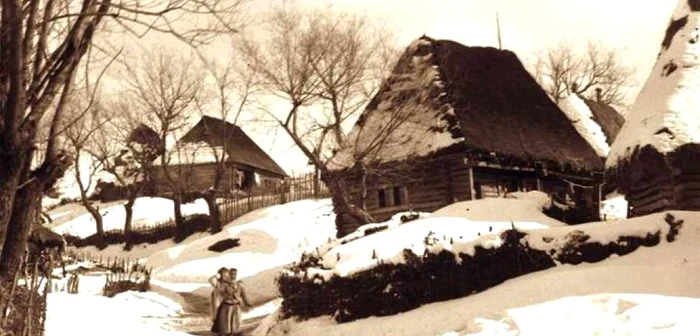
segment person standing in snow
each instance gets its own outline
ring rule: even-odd
[[[228,276],[228,271],[225,267],[221,267],[215,275],[209,278],[209,282],[213,287],[210,300],[210,316],[213,323],[216,319],[218,309],[222,301],[221,289],[220,285],[221,283],[221,279]]]
[[[240,333],[242,309],[248,310],[251,306],[240,281],[237,281],[237,269],[232,268],[223,274],[218,284],[222,300],[218,308],[216,316],[212,328],[212,332],[222,335],[236,335]]]

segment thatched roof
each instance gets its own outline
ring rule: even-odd
[[[583,100],[592,112],[594,121],[601,127],[607,139],[608,144],[612,144],[623,125],[625,121],[624,117],[613,107],[604,103],[582,97]]]
[[[700,50],[697,43],[697,33],[700,28],[700,0],[680,0],[668,26],[656,63],[631,109],[624,124],[611,148],[606,164],[609,169],[635,161],[644,151],[664,156],[669,155],[688,145],[700,145],[700,67]],[[623,170],[618,175],[626,179],[627,171]],[[640,166],[646,165],[642,159]]]
[[[228,161],[250,166],[282,177],[287,176],[283,169],[265,152],[251,139],[247,136],[243,130],[239,127],[226,121],[208,116],[203,116],[201,120],[188,132],[178,141],[178,145],[188,144],[193,144],[205,142],[211,147],[225,149],[228,157]]]
[[[543,166],[550,169],[571,170],[602,171],[603,161],[579,134],[565,115],[548,96],[525,69],[514,53],[487,47],[467,47],[451,41],[423,37],[410,46],[399,62],[415,62],[416,58],[429,60],[438,76],[426,90],[441,89],[441,94],[430,95],[430,99],[440,101],[424,104],[436,106],[432,111],[426,111],[427,116],[434,119],[433,126],[423,130],[449,135],[458,142],[469,155],[478,159],[522,166]],[[381,120],[375,114],[381,114],[381,102],[374,101],[368,107],[356,128],[361,128]],[[347,144],[337,155],[338,159],[335,163],[338,168],[347,167],[354,163],[348,152],[354,150]],[[377,95],[381,98],[390,87],[386,86]],[[424,141],[426,137],[421,134],[414,141]],[[405,65],[397,64],[396,69],[406,69]],[[355,141],[350,133],[349,142]],[[455,144],[443,142],[453,148]],[[393,157],[382,161],[389,161],[397,159]],[[434,152],[441,148],[430,148]]]

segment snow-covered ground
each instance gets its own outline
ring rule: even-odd
[[[169,199],[156,197],[139,197],[136,201],[133,208],[132,227],[135,229],[142,226],[154,224],[171,220],[174,216],[173,202]],[[59,234],[68,233],[75,236],[83,238],[96,233],[95,223],[93,218],[89,213],[85,213],[77,217],[56,226],[52,229]],[[105,231],[123,229],[126,216],[125,208],[120,204],[110,203],[108,206],[99,210],[103,218],[103,226]],[[208,214],[208,210],[206,202],[202,199],[199,199],[194,202],[182,205],[182,214],[185,216],[195,214]]]
[[[676,242],[668,243],[663,240],[658,246],[640,249],[623,257],[613,257],[598,263],[560,266],[512,279],[494,288],[468,297],[425,305],[417,309],[393,316],[373,317],[339,325],[329,316],[302,321],[286,320],[274,324],[275,315],[268,318],[257,332],[260,336],[265,334],[264,326],[274,325],[268,335],[465,335],[687,335],[690,330],[700,330],[700,320],[693,319],[691,312],[700,307],[700,286],[696,285],[700,274],[700,256],[697,252],[697,245],[700,240],[700,212],[673,212],[677,219],[684,219],[685,223]],[[603,241],[616,235],[641,233],[664,225],[663,214],[655,214],[645,217],[619,221],[588,224],[571,227],[559,227],[530,231],[532,235],[560,236],[565,231],[580,229],[593,234],[592,240]],[[378,233],[362,239],[376,237]]]
[[[560,266],[513,279],[482,293],[450,301],[434,303],[395,316],[373,317],[339,325],[330,317],[321,317],[302,322],[290,320],[276,322],[274,313],[264,319],[256,334],[289,335],[586,335],[598,334],[687,335],[690,330],[700,329],[700,322],[689,313],[700,308],[700,287],[696,285],[700,274],[700,256],[696,251],[700,238],[700,212],[673,212],[686,221],[676,242],[640,249],[623,257],[612,257],[600,263]],[[206,298],[210,290],[206,281],[220,266],[237,267],[247,292],[261,306],[243,315],[248,319],[274,312],[280,304],[279,300],[268,301],[278,295],[274,281],[284,266],[299,259],[302,253],[323,253],[326,271],[345,276],[376,263],[372,255],[388,260],[394,259],[403,247],[414,248],[420,255],[425,250],[424,239],[432,230],[435,247],[468,252],[475,242],[498,245],[495,233],[514,226],[528,230],[533,242],[542,240],[543,235],[559,237],[579,228],[591,234],[591,240],[603,242],[614,238],[622,232],[633,235],[666,227],[662,214],[633,219],[589,224],[571,227],[543,215],[541,210],[549,204],[545,196],[535,192],[503,198],[457,203],[402,225],[397,216],[388,222],[368,225],[357,231],[351,239],[335,240],[335,219],[330,200],[307,200],[261,209],[248,214],[229,224],[218,235],[196,234],[176,246],[171,240],[148,246],[138,246],[128,255],[154,268],[152,284],[166,291],[187,292]],[[162,291],[143,293],[127,292],[110,299],[99,295],[103,279],[82,277],[80,294],[53,293],[49,297],[47,335],[84,335],[96,333],[95,326],[85,320],[112,327],[98,333],[123,335],[126,331],[137,334],[184,335],[177,331],[169,331],[185,305],[177,295],[161,295]],[[208,246],[227,238],[239,238],[241,245],[220,253],[208,251]],[[99,252],[88,248],[81,251],[122,257],[126,255],[118,245]],[[365,236],[364,229],[385,226],[384,230]]]
[[[188,334],[164,329],[162,325],[167,319],[175,317],[182,313],[182,308],[179,303],[154,292],[136,292],[132,291],[119,294],[112,298],[102,296],[100,291],[106,280],[101,276],[82,276],[80,280],[80,294],[70,294],[63,292],[50,293],[47,298],[47,318],[45,328],[45,336],[84,335],[165,335],[174,336]]]
[[[174,283],[197,283],[206,284],[209,277],[215,274],[220,267],[236,267],[239,271],[239,277],[244,278],[297,261],[302,252],[312,250],[334,238],[336,234],[335,217],[330,199],[323,200],[307,200],[269,207],[248,214],[237,219],[218,234],[205,236],[192,242],[170,247],[147,258],[146,264],[153,267],[156,280]],[[239,238],[240,246],[221,253],[209,251],[210,246],[222,240]]]

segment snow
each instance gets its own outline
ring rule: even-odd
[[[309,251],[327,242],[336,235],[335,218],[331,201],[325,200],[304,200],[270,207],[255,211],[239,218],[230,224],[220,233],[167,248],[148,257],[146,265],[154,268],[154,279],[165,282],[176,283],[207,283],[207,279],[214,274],[222,266],[238,268],[239,277],[244,278],[297,261],[302,252]],[[221,240],[239,238],[240,245],[222,253],[209,251],[208,247]],[[265,276],[274,278],[275,274]]]
[[[394,73],[391,81],[387,81],[388,87],[385,91],[379,93],[379,102],[376,108],[366,110],[361,117],[365,121],[355,125],[348,135],[343,147],[329,162],[331,169],[350,168],[359,156],[363,162],[384,162],[403,159],[410,156],[420,157],[461,142],[463,138],[454,139],[441,120],[444,115],[454,115],[454,108],[440,99],[446,94],[439,75],[439,69],[434,63],[432,54],[421,56],[415,54],[420,45],[430,45],[430,40],[418,39],[409,46],[406,54],[411,56],[409,69],[402,73]],[[402,100],[401,106],[397,106],[396,98],[408,95],[412,98],[408,101]],[[436,96],[431,95],[432,87],[437,88]]]
[[[47,304],[46,336],[81,335],[129,335],[167,335],[171,336],[188,334],[162,329],[163,319],[178,316],[182,311],[182,307],[176,302],[153,292],[135,292],[131,291],[119,294],[112,298],[105,297],[98,293],[92,294],[69,294],[65,292],[52,293],[48,295]],[[84,312],[87,307],[92,313],[88,316],[74,316],[80,312]],[[88,318],[90,319],[81,323],[77,318]]]
[[[566,226],[566,224],[548,217],[541,212],[552,204],[547,194],[537,191],[519,192],[508,194],[508,198],[496,198],[456,203],[438,210],[434,214],[420,213],[420,219],[401,224],[400,217],[411,213],[400,213],[395,215],[387,222],[362,226],[349,235],[325,245],[314,251],[316,256],[320,257],[322,267],[309,269],[309,276],[317,275],[326,281],[333,276],[347,276],[376,266],[381,262],[403,263],[403,250],[410,249],[415,255],[422,255],[426,250],[437,251],[443,249],[452,250],[456,252],[473,253],[474,242],[483,236],[491,237],[480,242],[483,247],[499,246],[501,242],[498,233],[513,227],[524,230],[530,230]],[[367,236],[364,231],[385,226],[387,228]],[[426,238],[431,235],[431,242],[426,245]]]
[[[642,247],[633,253],[620,257],[613,257],[598,263],[559,266],[513,279],[486,291],[459,299],[428,304],[408,312],[387,317],[372,317],[338,325],[331,317],[320,317],[304,321],[290,320],[276,321],[277,315],[269,316],[256,331],[255,335],[404,335],[596,335],[691,335],[700,329],[700,320],[693,317],[700,306],[700,287],[696,285],[700,272],[700,256],[697,252],[697,244],[700,239],[700,212],[672,212],[675,218],[686,220],[675,243],[668,243],[664,240],[657,246],[649,248]],[[663,227],[663,213],[614,222],[585,224],[573,227],[559,227],[530,231],[530,234],[559,236],[568,230],[583,230],[598,240],[608,239],[615,235],[631,234]],[[375,237],[378,233],[363,239]]]
[[[627,218],[628,203],[624,195],[614,194],[607,197],[602,201],[601,208],[601,217],[605,220],[616,220],[623,219]]]
[[[674,36],[668,49],[662,49],[655,65],[633,106],[611,149],[606,165],[608,168],[616,166],[618,162],[629,158],[637,147],[652,146],[663,154],[672,152],[681,145],[692,143],[700,143],[700,43],[696,43],[700,26],[700,12],[691,12],[687,0],[681,0],[671,19],[676,20],[687,16],[687,23]],[[676,71],[670,72],[670,67],[673,62]]]
[[[138,197],[133,207],[132,228],[136,229],[142,226],[151,225],[168,221],[174,218],[173,201],[165,198],[153,197]],[[53,228],[54,231],[60,234],[69,234],[79,237],[84,238],[96,233],[96,229],[93,217],[88,212]],[[123,229],[126,216],[125,208],[121,205],[116,204],[99,210],[103,218],[103,226],[105,231],[115,230],[119,230]],[[192,203],[182,204],[182,214],[185,216],[196,214],[208,214],[208,208],[206,203],[203,199],[199,199]]]
[[[508,222],[475,222],[460,218],[447,217],[437,218],[420,219],[355,240],[335,247],[321,257],[323,268],[316,273],[327,279],[332,275],[347,276],[377,266],[379,261],[387,261],[397,263],[403,262],[403,249],[409,249],[418,255],[422,255],[428,247],[425,243],[426,237],[430,234],[437,238],[445,249],[450,249],[448,242],[451,238],[454,243],[475,241],[483,234],[495,234],[511,228],[514,223]],[[525,230],[547,228],[542,224],[527,222],[515,222],[515,227]]]
[[[564,112],[578,132],[592,147],[600,157],[607,157],[610,150],[609,143],[601,127],[595,120],[593,114],[587,104],[575,93],[563,98],[559,102],[559,107]]]
[[[487,221],[508,222],[515,221],[540,223],[550,227],[557,226],[566,226],[567,224],[547,216],[542,211],[551,207],[552,201],[548,195],[539,191],[531,191],[529,192],[521,192],[509,193],[503,198],[488,198],[477,200],[456,203],[445,207],[434,212],[432,216],[447,217],[456,217],[465,218],[474,221]]]

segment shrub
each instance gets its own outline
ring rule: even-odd
[[[178,236],[176,226],[173,221],[162,224],[149,228],[131,230],[129,238],[132,245],[147,244],[154,244],[169,239],[173,239],[178,243],[195,233],[200,232],[206,232],[211,226],[211,220],[208,215],[198,214],[186,218],[184,225],[185,230]],[[68,245],[77,247],[98,246],[99,242],[97,234],[94,234],[85,238],[81,238],[67,234],[63,235]],[[108,245],[124,244],[128,240],[125,234],[122,230],[106,231],[104,237],[104,242]]]
[[[388,227],[388,225],[380,225],[380,226],[369,228],[364,231],[364,235],[367,236],[368,236],[375,233],[386,230]]]
[[[222,252],[241,245],[239,244],[240,239],[239,238],[235,238],[233,239],[229,238],[227,239],[221,240],[210,246],[209,246],[208,250],[214,252]]]
[[[325,280],[319,276],[310,277],[305,269],[319,266],[318,256],[304,254],[299,263],[288,268],[277,281],[280,292],[284,298],[281,309],[282,316],[305,319],[325,315],[333,316],[340,323],[367,317],[390,315],[414,309],[426,303],[454,299],[489,289],[509,279],[555,266],[556,262],[575,265],[584,262],[598,262],[614,254],[621,256],[632,252],[641,246],[656,246],[661,240],[661,231],[649,233],[642,237],[620,236],[614,241],[604,243],[593,241],[589,235],[579,229],[568,234],[562,247],[546,251],[531,248],[527,240],[527,233],[512,229],[501,233],[502,245],[496,248],[485,248],[476,244],[473,255],[461,253],[457,256],[452,252],[443,250],[438,253],[425,253],[421,256],[416,255],[410,250],[403,251],[405,263],[395,264],[379,262],[377,266],[345,277],[334,276]],[[667,222],[671,228],[668,232],[675,237],[682,223],[667,216]],[[543,237],[545,242],[553,242],[553,237]],[[425,240],[431,243],[431,234]]]
[[[209,215],[201,214],[195,214],[185,219],[182,232],[177,232],[174,236],[174,241],[178,243],[184,240],[193,234],[199,232],[205,232],[212,227],[213,219]]]
[[[477,248],[473,256],[461,254],[462,263],[457,263],[454,253],[446,251],[435,254],[427,253],[423,256],[417,256],[409,250],[404,250],[404,256],[407,262],[403,264],[380,264],[374,268],[345,277],[335,276],[328,281],[300,276],[284,275],[277,280],[283,298],[282,312],[285,317],[294,316],[308,318],[324,315],[333,315],[338,322],[345,322],[374,315],[381,316],[394,314],[412,309],[426,303],[451,299],[484,290],[515,276],[554,266],[554,262],[545,252],[534,250],[520,243],[523,233],[512,230],[503,233],[504,244],[496,249]]]
[[[103,295],[111,298],[120,293],[130,291],[134,291],[145,292],[150,290],[150,285],[148,281],[143,281],[137,282],[129,280],[119,280],[121,281],[108,282],[103,289]]]

